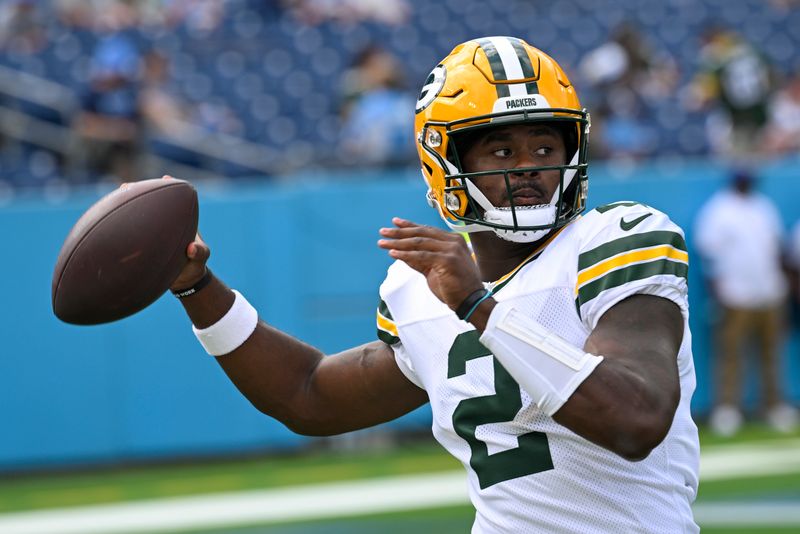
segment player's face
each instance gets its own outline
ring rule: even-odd
[[[544,166],[563,165],[567,161],[565,144],[561,135],[555,128],[542,124],[507,125],[489,129],[472,143],[463,157],[462,161],[465,172],[476,172],[503,169],[519,169]],[[515,206],[529,206],[549,203],[559,184],[561,171],[555,170],[509,172],[511,191]],[[502,173],[471,178],[474,182],[495,207],[509,207],[511,203]]]

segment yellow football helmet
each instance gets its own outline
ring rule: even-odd
[[[522,242],[536,241],[575,218],[584,210],[587,190],[587,138],[590,122],[588,113],[581,107],[576,92],[560,66],[549,56],[520,39],[509,37],[487,37],[460,44],[431,72],[421,91],[416,106],[415,132],[423,176],[429,188],[428,199],[451,228],[463,232],[492,230],[505,239]],[[571,160],[559,167],[562,182],[548,205],[494,208],[469,177],[487,173],[465,173],[459,161],[458,140],[464,133],[494,126],[547,121],[562,132]],[[509,173],[514,172],[551,169],[555,167],[535,167],[527,169],[499,169],[491,174],[503,174],[509,189]]]

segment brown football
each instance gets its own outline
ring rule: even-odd
[[[191,184],[183,180],[163,178],[125,184],[101,199],[84,213],[69,232],[58,256],[52,279],[52,304],[55,315],[65,322],[83,325],[106,323],[127,317],[143,309],[159,298],[170,286],[188,260],[185,251],[196,235],[199,214],[197,192]]]

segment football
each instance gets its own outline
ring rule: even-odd
[[[197,230],[199,210],[196,189],[186,181],[170,178],[161,178],[125,184],[102,198],[84,213],[69,232],[58,256],[52,279],[52,304],[55,315],[67,323],[88,325],[112,322],[134,314],[154,302],[168,289],[188,260],[185,253]]]

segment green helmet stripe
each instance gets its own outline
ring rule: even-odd
[[[520,62],[523,74],[526,79],[535,77],[535,72],[531,61],[522,43],[519,39],[509,39],[510,42],[515,51]],[[526,89],[528,94],[539,94],[538,85],[536,81],[532,81],[527,83],[526,84]]]
[[[494,44],[489,39],[481,39],[477,41],[486,55],[495,81],[505,81],[508,79],[500,56]],[[499,83],[495,83],[498,98],[502,98],[510,96],[510,91],[507,84]]]

